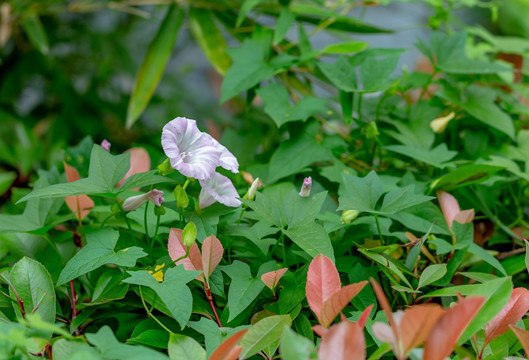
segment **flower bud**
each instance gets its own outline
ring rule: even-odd
[[[185,208],[187,207],[189,203],[189,199],[187,194],[184,188],[180,185],[179,185],[174,189],[174,193],[176,201],[176,206],[180,208]]]
[[[447,115],[442,117],[437,118],[432,121],[431,120],[430,126],[435,133],[440,133],[444,132],[449,122],[454,118],[455,114],[456,113],[452,112]]]
[[[341,221],[344,224],[350,224],[353,220],[357,218],[360,212],[357,210],[346,210],[342,212]]]
[[[366,137],[367,139],[371,139],[376,138],[379,134],[378,128],[377,127],[376,122],[372,121],[367,125],[366,130]]]
[[[123,210],[127,212],[135,210],[141,206],[148,201],[152,201],[155,205],[160,206],[164,200],[163,195],[163,191],[158,190],[154,189],[147,193],[127,198],[123,203]]]
[[[312,184],[312,180],[311,177],[308,177],[304,179],[299,195],[303,197],[309,197],[310,195],[311,188]]]
[[[154,208],[154,212],[156,216],[160,216],[165,215],[166,211],[165,212],[165,208],[162,204],[161,206],[157,207]]]
[[[258,178],[256,178],[251,185],[248,191],[243,197],[243,198],[248,200],[252,200],[255,198],[256,192],[259,187],[260,183],[260,179]]]
[[[161,175],[164,176],[169,174],[175,171],[176,170],[172,168],[170,163],[170,159],[168,157],[162,164],[158,165],[158,167],[157,168]]]
[[[196,226],[193,222],[189,222],[184,228],[182,232],[182,241],[184,245],[188,247],[192,246],[196,239],[197,234],[197,230]]]
[[[107,151],[110,152],[111,143],[105,139],[101,142],[101,147]]]

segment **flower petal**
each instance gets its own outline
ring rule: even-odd
[[[185,176],[203,180],[212,176],[216,168],[219,164],[219,160],[221,155],[221,150],[217,149],[211,140],[209,135],[201,132],[196,125],[196,121],[182,117],[178,117],[164,126],[161,139],[163,149],[165,153],[169,158],[172,167],[180,172]]]
[[[201,209],[210,205],[215,201],[217,201],[227,206],[233,207],[237,207],[241,205],[241,202],[237,199],[239,196],[230,179],[218,173],[214,173],[209,179],[199,181],[202,187],[199,197],[199,205]]]
[[[239,164],[237,159],[226,147],[222,145],[215,139],[211,135],[204,133],[212,142],[214,146],[217,150],[221,151],[221,153],[219,161],[219,165],[225,169],[230,171],[233,173],[238,173]]]

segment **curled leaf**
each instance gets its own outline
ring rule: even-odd
[[[509,326],[514,325],[529,311],[529,290],[522,288],[515,288],[512,292],[511,296],[507,304],[485,327],[485,341],[484,346],[486,346],[490,341],[506,332],[509,328]]]

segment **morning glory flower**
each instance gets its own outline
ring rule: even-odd
[[[215,139],[211,135],[204,133],[212,142],[214,146],[217,150],[222,151],[219,160],[219,165],[225,169],[230,171],[233,173],[239,173],[238,169],[239,165],[237,159],[227,148],[222,145]]]
[[[300,196],[305,197],[309,197],[310,195],[311,188],[312,184],[312,180],[311,177],[308,177],[304,179],[301,190],[299,194]]]
[[[101,147],[105,149],[106,151],[110,152],[111,143],[105,139],[101,142]]]
[[[227,206],[233,207],[237,207],[241,205],[241,201],[237,199],[239,196],[234,186],[229,178],[218,173],[214,173],[208,180],[199,180],[202,187],[202,189],[199,195],[199,207],[204,208],[211,205],[216,201],[217,201]]]
[[[163,195],[163,191],[158,190],[154,189],[147,193],[130,197],[124,200],[122,207],[124,211],[127,212],[135,210],[141,206],[148,201],[152,201],[156,206],[160,206],[164,200]]]
[[[201,132],[198,128],[195,120],[185,118],[181,117],[177,117],[164,126],[162,133],[161,142],[165,153],[170,160],[171,166],[187,177],[203,180],[210,178],[214,174],[216,166],[220,165],[220,158],[222,154],[222,150],[216,147],[209,135]]]

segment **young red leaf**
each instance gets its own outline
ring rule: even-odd
[[[461,211],[459,204],[456,198],[452,195],[446,192],[442,191],[437,191],[438,200],[441,207],[442,212],[447,223],[451,230],[454,219],[460,223],[468,223],[472,221],[474,217],[474,211],[473,209]]]
[[[125,153],[130,152],[130,167],[128,171],[122,179],[118,183],[116,186],[119,188],[124,182],[128,178],[135,174],[146,172],[150,170],[151,166],[150,157],[147,151],[143,148],[138,147],[136,148],[132,148],[125,151]],[[139,188],[135,188],[137,189],[132,190],[139,190]]]
[[[372,278],[370,278],[370,282],[379,303],[385,314],[392,331],[394,339],[398,339],[399,334],[397,325],[394,318],[392,313],[392,309],[384,292],[378,283]]]
[[[357,323],[362,329],[364,328],[366,323],[369,318],[369,316],[374,306],[374,304],[371,304],[363,311]]]
[[[90,210],[94,207],[94,203],[92,199],[86,195],[79,195],[75,196],[69,196],[65,197],[65,201],[68,207],[75,215],[78,220],[82,220],[89,214]],[[76,169],[70,166],[66,163],[64,163],[64,168],[65,172],[68,182],[73,182],[79,180],[80,178],[79,174]]]
[[[523,347],[527,357],[528,355],[529,357],[529,332],[519,328],[513,325],[510,325],[511,330],[512,330],[520,342]]]
[[[197,271],[203,270],[202,263],[202,258],[196,242],[191,246],[188,256],[182,259],[181,258],[185,255],[187,251],[187,247],[183,245],[182,236],[182,229],[171,228],[168,243],[168,251],[171,258],[175,263],[176,265],[183,264],[185,269],[190,271],[199,270]],[[198,280],[203,281],[203,276],[201,273],[197,278]],[[176,261],[178,259],[181,260]]]
[[[240,330],[232,335],[219,345],[215,351],[210,355],[209,360],[236,360],[242,351],[242,347],[238,346],[238,343],[246,333],[249,329],[248,327],[244,329]]]
[[[522,288],[515,288],[512,292],[510,299],[507,304],[485,327],[485,341],[484,346],[486,346],[490,341],[506,332],[509,328],[510,325],[515,325],[529,310],[529,290]]]
[[[281,277],[285,274],[288,269],[289,268],[284,268],[277,270],[266,273],[261,276],[261,279],[264,284],[273,291],[277,285]]]
[[[470,296],[460,301],[441,316],[430,332],[425,342],[423,360],[442,360],[451,354],[459,338],[463,333],[466,328],[484,304],[486,298],[481,296]]]
[[[405,310],[399,325],[399,334],[405,354],[414,348],[422,344],[426,339],[431,330],[435,325],[444,312],[441,306],[434,304],[425,304],[413,306]]]
[[[315,325],[311,327],[313,328],[312,329],[315,334],[321,337],[323,337],[329,330],[329,329],[321,325]]]
[[[202,263],[204,272],[203,273],[207,280],[211,274],[220,262],[222,258],[224,250],[222,245],[220,241],[214,236],[210,234],[204,241],[202,245]]]
[[[326,300],[322,306],[321,313],[319,317],[321,325],[322,325],[328,328],[336,317],[343,309],[364,287],[367,283],[367,281],[363,281],[358,283],[347,285],[331,295],[331,297]]]
[[[364,360],[366,357],[366,350],[365,339],[363,331],[359,325],[349,321],[345,321],[334,325],[324,334],[321,340],[318,353],[318,357],[322,360]]]
[[[341,289],[341,284],[338,272],[333,262],[327,257],[319,253],[310,263],[307,275],[306,292],[306,296],[309,306],[319,319],[323,305],[332,295]]]

